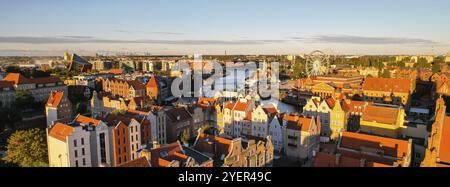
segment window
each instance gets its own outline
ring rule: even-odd
[[[79,157],[78,156],[78,153],[76,149],[74,152],[75,158]]]
[[[78,161],[76,159],[75,163],[75,167],[79,167]]]
[[[75,148],[76,146],[77,148],[77,142],[76,138],[73,142]]]
[[[82,153],[83,157],[85,154],[85,150],[86,149],[82,148]]]
[[[84,157],[82,161],[83,161],[83,166],[86,166],[86,161]]]
[[[130,131],[131,129],[131,133],[133,133],[133,128],[131,127]]]
[[[137,134],[136,137],[136,141],[139,141],[138,136]]]
[[[84,138],[81,138],[81,145],[84,145]]]
[[[421,154],[420,153],[416,153],[415,156],[416,158],[420,158],[421,156]]]

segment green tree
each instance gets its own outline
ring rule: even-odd
[[[440,63],[435,63],[432,65],[432,69],[433,73],[436,73],[440,71],[441,65]]]
[[[305,73],[305,67],[304,62],[301,61],[299,57],[298,59],[296,59],[292,68],[293,71],[292,78],[297,79],[303,77],[303,76]]]
[[[390,71],[386,70],[383,70],[382,74],[381,72],[381,77],[386,78],[390,78],[391,74],[390,76]]]
[[[13,99],[13,107],[14,107],[22,111],[26,109],[28,109],[32,107],[35,102],[35,100],[33,96],[30,91],[17,91],[14,96]]]
[[[431,67],[430,62],[429,64],[425,58],[419,58],[417,63],[415,64],[416,68],[429,68]]]
[[[45,132],[42,130],[34,128],[29,130],[17,131],[11,135],[7,142],[7,150],[6,152],[7,156],[3,158],[6,162],[18,165],[22,167],[33,167],[46,166],[48,165],[47,148]]]
[[[404,61],[401,61],[397,63],[397,66],[401,68],[405,68],[406,65]]]

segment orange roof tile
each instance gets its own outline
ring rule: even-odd
[[[237,101],[235,106],[234,109],[234,110],[241,111],[246,111],[247,108],[250,103],[250,101],[245,102]]]
[[[381,91],[394,92],[409,93],[411,90],[411,80],[403,78],[376,78],[372,77],[370,78],[366,78],[363,84],[363,90]]]
[[[123,72],[123,69],[115,68],[117,69],[110,69],[109,73],[116,74],[114,75],[119,75],[123,74],[124,70]]]
[[[356,150],[360,150],[366,148],[376,149],[382,151],[384,155],[385,155],[397,158],[401,158],[407,154],[409,146],[409,142],[408,141],[396,139],[377,136],[363,134],[359,133],[347,132],[343,132],[340,144],[341,147]]]
[[[358,159],[350,157],[343,155],[334,155],[326,153],[320,152],[318,152],[314,160],[314,167],[390,167],[390,165],[368,161],[365,161],[361,159]]]
[[[23,84],[27,84],[31,83],[29,79],[19,73],[10,73],[5,77],[2,79],[5,81],[9,81],[14,82],[15,85]]]
[[[141,157],[133,160],[131,160],[122,164],[116,167],[150,167],[150,164],[146,157]]]
[[[46,105],[50,107],[57,107],[61,101],[63,97],[63,92],[61,91],[57,91],[55,92],[51,92],[51,93],[48,100]]]
[[[171,161],[176,160],[180,161],[184,161],[187,160],[188,156],[183,154],[182,152],[183,150],[181,144],[177,141],[170,144],[165,145],[161,147],[150,150],[151,154],[151,165],[154,167],[167,167]]]
[[[301,116],[300,117],[287,120],[285,121],[288,121],[287,127],[285,128],[289,129],[306,132],[308,132],[310,128],[312,122],[312,118],[311,117],[307,117]]]
[[[367,105],[362,116],[362,120],[371,122],[375,121],[379,123],[390,124],[395,124],[397,119],[397,116],[401,109],[397,108],[387,107],[372,105]]]
[[[277,114],[278,112],[278,111],[275,106],[272,105],[274,104],[267,104],[263,106],[263,110],[267,113],[265,114]]]
[[[101,121],[99,120],[88,117],[82,115],[78,115],[74,120],[75,122],[80,123],[85,123],[95,126],[99,125]]]
[[[229,102],[225,104],[224,108],[226,108],[232,110],[235,104],[236,103],[230,102]]]
[[[71,135],[74,131],[75,129],[72,127],[66,124],[61,123],[57,123],[50,129],[49,134],[49,136],[53,137],[64,142],[66,142],[66,137]]]
[[[444,120],[444,123],[442,127],[442,131],[440,143],[439,152],[439,157],[440,161],[447,162],[445,163],[450,163],[450,117],[448,116],[446,116]]]
[[[212,153],[218,155],[224,154],[222,155],[228,155],[228,154],[231,150],[231,140],[215,136],[211,135],[204,134],[200,134],[199,133],[198,138],[196,141],[195,149],[201,152],[206,152],[205,147],[212,143],[217,143],[217,149],[215,153]]]
[[[147,88],[158,88],[157,80],[156,80],[155,76],[151,76],[146,85]]]

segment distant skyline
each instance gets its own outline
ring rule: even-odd
[[[16,0],[12,1],[0,0],[0,55],[54,55],[61,56],[63,51],[75,52],[84,55],[92,55],[98,52],[129,52],[148,53],[157,55],[168,54],[212,54],[221,55],[225,53],[230,54],[293,54],[308,53],[314,50],[330,50],[337,54],[362,55],[392,55],[396,54],[417,55],[445,54],[450,52],[450,1],[446,0],[379,0],[375,1],[347,0],[318,0],[314,1],[300,0],[187,0],[112,0],[108,1],[92,0],[42,0],[36,1]]]

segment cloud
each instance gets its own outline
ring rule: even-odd
[[[174,32],[164,31],[152,32],[138,31],[130,30],[126,30],[118,29],[113,31],[119,33],[124,33],[129,34],[133,33],[150,34],[167,35],[183,35],[186,33]]]
[[[414,38],[392,37],[368,37],[364,36],[342,35],[321,35],[319,36],[314,36],[309,38],[295,37],[291,37],[291,39],[298,40],[310,43],[327,43],[350,44],[373,45],[391,45],[396,44],[400,45],[404,44],[427,45],[437,45],[441,43],[435,41],[424,39]]]
[[[70,36],[66,35],[61,37],[76,39],[90,39],[94,37],[88,36],[77,36],[71,35],[73,36],[68,35]]]
[[[66,37],[68,36],[60,37],[32,37],[24,36],[4,37],[0,36],[0,43],[11,43],[34,44],[57,44],[80,43],[100,43],[119,44],[123,43],[140,44],[156,44],[187,45],[258,45],[267,44],[280,43],[289,42],[286,40],[157,40],[151,39],[129,40],[101,39],[87,36]]]

